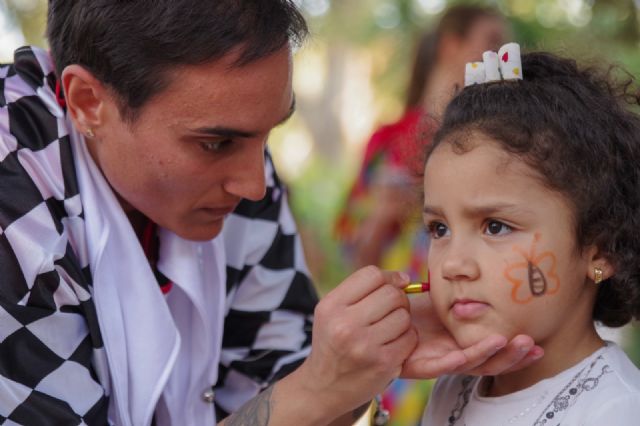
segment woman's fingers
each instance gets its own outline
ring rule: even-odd
[[[409,301],[407,296],[402,289],[397,286],[390,284],[386,284],[379,287],[358,302],[349,307],[354,315],[362,319],[364,324],[373,324],[381,320],[400,307],[405,310],[409,317]]]
[[[444,374],[461,373],[475,375],[496,375],[519,370],[530,365],[542,356],[544,352],[541,347],[535,346],[531,337],[523,335],[516,336],[509,343],[505,337],[498,335],[491,335],[470,347],[463,349],[459,348],[453,339],[441,336],[433,340],[438,344],[431,344],[427,342],[421,342],[419,348],[409,358],[404,366],[402,376],[408,378],[432,378]]]
[[[383,345],[381,350],[383,357],[387,358],[392,364],[397,365],[397,370],[394,375],[396,378],[402,371],[403,362],[415,348],[418,339],[417,334],[414,329],[408,328],[405,332],[395,339]]]
[[[461,350],[453,350],[440,356],[426,358],[410,358],[404,364],[401,377],[412,379],[426,379],[435,378],[442,375],[451,373],[455,371],[466,362],[466,358]]]
[[[542,349],[534,345],[534,341],[531,337],[524,335],[518,335],[493,354],[486,356],[490,351],[486,351],[483,355],[481,350],[473,354],[465,353],[469,361],[458,370],[462,373],[474,375],[496,375],[511,371],[515,371],[525,367],[541,357],[543,353]],[[505,342],[505,338],[497,335]],[[488,349],[489,345],[484,347]]]
[[[368,266],[358,270],[351,275],[330,293],[326,297],[339,300],[343,304],[348,306],[359,302],[380,287],[387,284],[400,288],[408,283],[409,279],[407,275],[403,273],[392,271],[384,271],[374,266]]]
[[[467,348],[461,349],[454,344],[444,346],[439,350],[433,352],[431,357],[419,359],[410,359],[411,364],[406,365],[402,376],[420,378],[433,378],[443,374],[460,373],[468,373],[475,368],[478,368],[486,362],[506,345],[507,339],[499,335],[493,335],[485,338],[479,342]]]
[[[544,349],[539,346],[534,345],[528,352],[520,361],[516,361],[513,365],[502,372],[503,373],[509,373],[513,371],[517,371],[527,367],[535,362],[544,356]]]
[[[463,352],[467,361],[464,365],[459,368],[459,372],[469,372],[473,369],[483,364],[507,345],[508,341],[504,336],[498,335],[490,335],[470,347],[462,349]]]
[[[319,397],[335,400],[346,407],[352,407],[363,402],[362,395],[373,395],[379,392],[394,378],[398,375],[406,358],[413,351],[417,341],[417,333],[411,325],[408,300],[401,288],[409,282],[404,274],[382,271],[374,267],[368,267],[354,273],[320,301],[315,311],[312,352],[299,370]]]
[[[373,324],[368,328],[369,338],[373,344],[387,344],[395,340],[411,328],[411,320],[408,310],[403,308],[397,308],[391,312],[379,321]]]

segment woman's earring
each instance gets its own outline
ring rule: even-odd
[[[92,129],[90,128],[88,128],[85,133],[87,137],[91,138],[95,137],[95,135]]]
[[[598,267],[594,267],[594,282],[596,285],[601,283],[603,280],[603,273],[602,269]]]

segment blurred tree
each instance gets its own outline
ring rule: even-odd
[[[2,0],[10,14],[11,18],[17,20],[17,23],[21,29],[27,44],[39,46],[46,46],[46,41],[44,36],[46,24],[46,15],[48,2],[45,0]]]

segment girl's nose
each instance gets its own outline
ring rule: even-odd
[[[480,269],[475,257],[471,246],[467,243],[460,241],[452,241],[449,246],[443,260],[442,267],[442,277],[448,281],[472,281],[478,278],[480,274]]]

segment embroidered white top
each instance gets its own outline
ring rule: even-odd
[[[640,372],[616,343],[607,342],[605,346],[574,366],[553,377],[541,381],[526,389],[500,397],[484,397],[479,395],[478,388],[481,378],[461,375],[447,376],[438,379],[422,420],[422,425],[473,426],[500,426],[504,425],[525,426],[559,425],[568,426],[637,425],[640,418]]]

